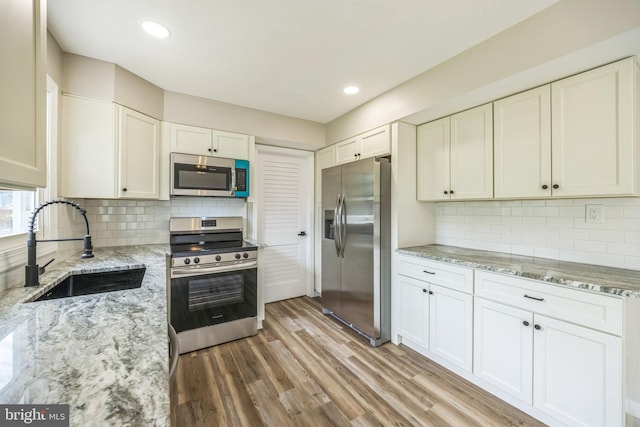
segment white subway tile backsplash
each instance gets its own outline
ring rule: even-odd
[[[602,198],[594,199],[522,200],[471,202],[442,202],[437,204],[436,229],[436,243],[517,254],[640,270],[640,198]],[[603,223],[586,223],[585,218],[586,204],[603,205]]]
[[[86,208],[91,230],[94,247],[146,244],[165,244],[169,242],[169,219],[173,216],[237,216],[246,217],[245,201],[241,199],[230,199],[196,198],[187,197],[173,199],[169,201],[137,200],[86,200],[83,204]]]

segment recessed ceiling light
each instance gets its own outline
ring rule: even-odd
[[[344,93],[350,95],[355,94],[359,92],[359,88],[355,86],[349,86],[344,88]]]
[[[141,23],[142,28],[150,35],[159,38],[168,38],[171,34],[170,30],[165,26],[159,23],[152,21],[145,21]]]

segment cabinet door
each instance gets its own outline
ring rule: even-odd
[[[532,404],[533,334],[533,313],[476,297],[474,301],[474,352],[473,371],[475,375],[528,404]]]
[[[448,200],[450,187],[450,121],[449,116],[441,119],[419,126],[417,130],[417,199],[422,201],[441,200]]]
[[[563,422],[570,425],[589,426],[618,426],[623,425],[622,345],[621,338],[536,314],[534,319],[536,327],[534,334],[534,406]]]
[[[400,293],[400,305],[401,309],[399,334],[402,338],[402,343],[418,351],[424,352],[428,350],[429,342],[429,328],[428,324],[429,320],[428,283],[409,278],[398,274],[398,281]]]
[[[213,153],[210,155],[227,158],[249,160],[249,139],[248,135],[239,134],[225,131],[213,130],[213,145],[212,143]]]
[[[450,189],[451,199],[489,199],[493,197],[493,129],[492,104],[487,104],[451,116],[451,172],[451,184]]]
[[[59,177],[60,195],[71,198],[116,198],[116,192],[116,111],[113,102],[63,95],[61,101],[61,137],[59,147],[60,172]]]
[[[0,71],[0,183],[10,187],[34,188],[46,186],[46,46],[47,39],[46,24],[46,0],[2,0],[0,4],[0,47],[0,57],[4,58]]]
[[[316,152],[315,155],[315,179],[316,203],[321,203],[322,175],[322,170],[326,168],[331,167],[335,165],[335,145],[332,145]]]
[[[336,150],[336,164],[342,164],[357,160],[360,147],[360,140],[356,137],[335,144]]]
[[[464,369],[471,372],[472,368],[473,316],[473,299],[471,295],[431,284],[429,292],[429,348],[431,352]]]
[[[634,123],[634,93],[635,58],[630,58],[625,60],[570,77],[552,84],[552,100],[553,144],[552,148],[554,196],[631,195],[638,192],[634,168]]]
[[[358,158],[361,159],[370,157],[386,155],[390,153],[390,127],[388,124],[365,133],[360,136],[360,149]]]
[[[174,152],[199,155],[212,155],[212,130],[210,129],[173,123],[169,123],[170,141],[170,151]]]
[[[119,138],[118,145],[119,177],[119,197],[137,199],[157,199],[159,195],[159,153],[160,149],[159,134],[160,121],[122,106],[118,106],[119,112]]]
[[[494,102],[494,174],[495,198],[527,198],[551,196],[551,115],[550,84]]]

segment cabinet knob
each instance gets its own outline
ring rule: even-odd
[[[454,191],[452,190],[450,190],[450,194],[454,194]]]
[[[548,190],[548,185],[544,184],[543,186],[542,184],[542,189],[546,190],[547,188]]]
[[[423,288],[422,291],[423,293],[427,293],[428,291],[427,290]]]
[[[213,152],[217,152],[217,149],[213,149]]]
[[[536,324],[535,323],[534,327],[536,330],[540,330],[542,329],[540,325]]]
[[[559,185],[558,184],[554,184],[552,187],[554,188],[552,189],[558,189],[559,187]]]
[[[430,294],[428,295],[433,295],[434,293],[434,292],[430,290],[428,293]]]
[[[356,154],[358,153],[354,154],[354,158],[356,158],[356,160],[358,155]]]
[[[122,189],[123,192],[127,192],[127,188],[126,187]]]
[[[207,151],[212,152],[212,149],[210,148],[207,149],[209,150]]]
[[[524,322],[523,320],[523,325],[525,326],[529,326],[530,324],[529,322],[525,320]]]
[[[448,193],[448,191],[445,190],[444,193],[446,196]]]

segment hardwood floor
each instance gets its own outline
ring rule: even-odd
[[[303,297],[267,304],[264,327],[256,336],[182,355],[179,360],[172,406],[172,423],[176,426],[357,426],[540,426],[544,425],[404,346],[398,346],[388,343],[378,348],[369,347],[368,341],[322,313],[318,301]]]

